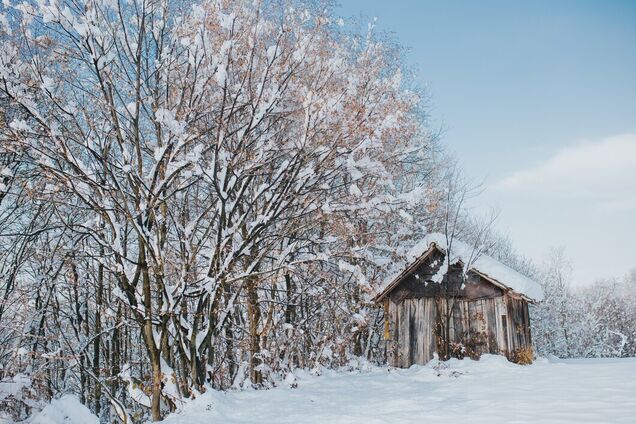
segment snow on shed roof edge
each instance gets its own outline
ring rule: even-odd
[[[524,296],[533,301],[541,301],[543,297],[543,290],[540,284],[493,258],[483,253],[479,253],[477,249],[455,238],[453,238],[450,248],[450,262],[455,263],[461,260],[467,267],[481,274],[495,284],[511,290],[516,293]],[[393,289],[395,283],[402,279],[415,264],[434,244],[446,254],[448,249],[446,236],[439,233],[430,233],[422,240],[412,247],[406,255],[407,263],[406,267],[402,266],[397,272],[391,273],[390,277],[386,279],[376,298],[381,298],[389,291]]]

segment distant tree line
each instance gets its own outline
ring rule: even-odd
[[[617,357],[636,357],[636,268],[622,278],[616,278],[598,281],[588,286],[575,285],[571,275],[572,269],[562,250],[557,249],[551,252],[541,270],[542,280],[545,293],[545,300],[532,308],[534,344],[538,355],[543,356],[553,355],[562,358]]]

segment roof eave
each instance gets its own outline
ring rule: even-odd
[[[469,270],[490,282],[494,285],[502,289],[507,292],[511,292],[520,297],[528,302],[532,303],[536,303],[536,300],[531,298],[524,294],[516,291],[510,287],[502,283],[496,279],[480,271],[475,268],[472,268]]]

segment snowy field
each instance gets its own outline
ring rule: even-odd
[[[454,360],[436,366],[433,361],[426,366],[415,366],[407,370],[381,367],[370,367],[365,371],[345,372],[325,371],[320,377],[299,371],[296,376],[297,388],[290,388],[288,383],[271,390],[249,390],[224,393],[211,391],[188,403],[180,413],[171,414],[163,423],[170,424],[301,424],[306,423],[327,424],[363,423],[367,424],[446,423],[497,424],[544,423],[549,424],[572,423],[636,423],[636,359],[540,360],[530,366],[515,365],[498,356],[486,355],[480,361]],[[65,395],[26,422],[33,424],[98,424],[98,419],[73,396]]]
[[[373,368],[367,372],[327,372],[318,377],[303,373],[298,375],[298,388],[282,387],[270,390],[221,393],[215,392],[207,393],[185,407],[183,413],[171,415],[165,422],[169,424],[197,424],[222,423],[226,424],[303,423],[451,423],[455,422],[484,423],[551,423],[636,423],[636,359],[550,361],[541,360],[530,366],[517,366],[497,356],[485,356],[478,362],[469,360],[448,362],[448,368],[437,370],[433,365],[415,366],[407,370]]]

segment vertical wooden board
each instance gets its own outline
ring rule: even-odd
[[[509,342],[509,352],[513,352],[517,347],[517,340],[515,336],[514,329],[515,324],[514,313],[514,307],[512,303],[512,300],[508,294],[504,298],[507,314],[508,338]]]
[[[412,363],[419,363],[419,350],[418,341],[419,333],[418,335],[419,319],[419,303],[417,299],[411,299],[411,338],[411,359]]]
[[[410,367],[411,363],[410,362],[410,304],[407,300],[403,300],[400,305],[400,331],[401,335],[400,346],[400,366],[406,368]]]
[[[518,328],[518,312],[516,307],[516,303],[514,299],[510,297],[509,302],[511,313],[511,317],[509,321],[509,329],[515,350],[521,347],[520,340],[519,340],[517,328]]]
[[[383,331],[383,336],[384,340],[390,340],[391,336],[390,327],[390,302],[388,298],[385,298],[383,304],[383,316],[384,320]]]
[[[439,308],[438,312],[439,312],[442,319],[442,325],[445,332],[446,330],[446,320],[448,316],[447,314],[448,312],[447,303],[446,299],[442,299],[439,303]]]
[[[415,298],[410,299],[411,305],[410,304],[411,322],[411,333],[410,337],[411,351],[411,362],[414,364],[420,364],[421,348],[419,345],[419,340],[421,337],[420,332],[421,320],[421,309],[419,299]]]
[[[388,316],[384,317],[389,321],[389,331],[390,335],[389,339],[387,343],[387,363],[391,366],[397,366],[397,353],[396,355],[397,341],[398,343],[397,336],[396,325],[398,321],[396,304],[391,300],[389,300],[388,305]]]
[[[424,364],[428,361],[427,342],[427,331],[430,324],[428,321],[428,312],[426,302],[426,298],[418,299],[420,308],[420,326],[419,330],[420,334],[420,338],[419,342],[421,350],[421,363]]]
[[[412,334],[411,327],[412,329],[411,316],[411,302],[407,300],[403,302],[404,308],[404,313],[405,317],[404,321],[405,335],[404,363],[404,367],[409,367],[413,364],[412,359],[411,340]]]
[[[431,321],[434,325],[436,321],[438,318],[438,311],[436,308],[436,303],[435,299],[431,299],[429,303],[431,312]],[[431,333],[430,337],[431,341],[431,353],[436,352],[437,348],[437,342],[436,337],[435,328],[433,325],[431,328]]]
[[[410,365],[417,363],[417,312],[417,299],[409,299],[409,323],[410,343],[409,352],[410,354],[409,359]]]
[[[503,336],[501,343],[503,353],[504,353],[508,358],[510,354],[510,350],[508,336],[508,316],[506,315],[501,315],[500,317],[501,321],[501,325],[502,327],[501,332]]]
[[[481,299],[480,302],[482,310],[481,309],[482,317],[482,335],[484,342],[484,347],[483,345],[484,350],[482,353],[490,353],[490,345],[488,335],[489,328],[488,313],[488,299]]]
[[[392,365],[391,354],[391,334],[390,327],[392,322],[391,317],[391,308],[390,301],[387,300],[385,304],[384,313],[383,318],[384,316],[384,329],[386,334],[387,325],[389,329],[389,337],[385,339],[385,347],[386,357],[385,359],[388,365]]]
[[[511,335],[511,338],[513,346],[513,350],[518,348],[519,346],[516,330],[517,319],[514,299],[510,297],[508,299],[509,321],[508,323],[509,327],[509,331]]]
[[[423,364],[426,362],[425,341],[425,335],[427,323],[426,320],[426,311],[425,298],[416,298],[417,308],[417,326],[416,324],[417,332],[417,364]]]
[[[487,326],[488,344],[489,352],[495,354],[499,353],[498,341],[497,316],[497,309],[495,299],[486,299],[485,303],[486,307],[486,318]]]
[[[448,305],[446,312],[448,319],[448,331],[449,339],[450,343],[452,343],[454,339],[454,322],[453,318],[454,300],[451,300]]]
[[[461,308],[462,300],[457,300],[454,308],[453,309],[453,341],[458,342],[461,337],[462,331],[462,323]]]
[[[431,345],[431,340],[433,339],[435,322],[434,319],[434,299],[430,298],[424,298],[424,309],[425,319],[427,323],[427,326],[425,330],[424,343],[425,341],[425,358],[428,362],[432,357],[433,352],[435,351],[434,342]]]
[[[516,301],[516,306],[518,313],[519,319],[519,323],[517,329],[519,337],[519,342],[520,346],[525,347],[525,323],[523,307],[523,303],[520,299]]]
[[[408,299],[409,307],[409,331],[410,335],[409,342],[409,362],[413,364],[417,363],[417,355],[418,357],[417,346],[417,304],[416,299]]]
[[[461,310],[462,322],[461,324],[462,330],[459,341],[465,346],[466,346],[469,338],[470,330],[469,306],[469,301],[463,301],[460,306]]]
[[[449,326],[450,328],[450,339],[452,343],[456,343],[461,334],[456,332],[456,320],[457,312],[459,305],[460,299],[456,299],[451,303],[450,318]]]
[[[427,320],[426,298],[417,299],[418,307],[418,324],[417,328],[418,334],[418,364],[424,364],[428,361],[426,349],[426,338],[427,328],[429,324]]]
[[[482,317],[482,327],[481,331],[484,344],[482,353],[490,353],[490,341],[488,335],[489,328],[488,313],[488,299],[481,299],[480,302],[482,310],[481,309]]]
[[[399,307],[398,303],[392,302],[391,303],[392,319],[391,328],[392,334],[392,338],[396,343],[398,342],[399,332],[399,317],[398,315]]]
[[[469,320],[469,326],[467,336],[466,334],[465,346],[472,348],[473,346],[472,340],[475,338],[478,331],[478,323],[476,317],[476,302],[470,301],[466,303],[467,305]]]
[[[527,302],[524,302],[524,311],[526,330],[527,335],[526,342],[528,347],[532,347],[532,340],[531,329],[529,313],[529,306]]]
[[[428,323],[427,318],[426,298],[419,298],[418,301],[419,321],[418,330],[418,342],[420,355],[418,363],[423,364],[427,363],[427,342],[426,340]]]
[[[471,346],[475,354],[480,355],[483,353],[487,352],[487,341],[485,337],[486,328],[484,311],[483,300],[470,301],[468,306],[470,318],[470,325],[469,336],[467,337],[469,346]]]
[[[510,300],[510,304],[512,305],[513,315],[513,335],[515,339],[515,344],[517,348],[521,347],[521,342],[518,329],[519,329],[519,313],[516,300],[512,298]]]
[[[459,316],[460,320],[459,327],[461,328],[461,332],[459,335],[459,341],[465,345],[466,343],[467,336],[470,332],[470,322],[468,306],[468,301],[462,301],[458,307],[459,311]]]
[[[508,323],[509,327],[509,332],[511,336],[512,345],[511,350],[515,350],[524,347],[525,343],[523,311],[523,302],[508,296],[507,303],[508,303],[509,319]]]
[[[430,340],[434,323],[431,320],[432,315],[431,310],[432,305],[429,298],[422,299],[424,310],[424,317],[426,324],[424,330],[424,335],[423,339],[424,345],[424,358],[427,363],[432,357],[432,354]]]
[[[430,360],[428,349],[428,338],[429,330],[432,325],[428,319],[429,315],[429,311],[427,305],[427,298],[422,298],[418,300],[420,304],[421,322],[420,334],[421,336],[420,342],[421,350],[422,354],[421,363],[424,364]]]
[[[395,355],[395,360],[396,366],[401,367],[402,365],[401,353],[402,349],[401,344],[402,346],[402,341],[403,337],[401,325],[402,321],[402,302],[396,304],[395,315],[396,313],[395,329],[396,327],[396,335],[395,342],[396,340]]]
[[[478,301],[479,313],[479,335],[480,347],[479,354],[489,353],[488,345],[487,330],[487,323],[486,321],[487,317],[485,303],[485,299],[481,299]]]
[[[414,311],[414,333],[412,337],[414,341],[413,346],[413,351],[414,363],[421,364],[423,363],[423,335],[422,333],[424,322],[422,303],[419,299],[412,299],[413,303],[412,307]]]
[[[521,301],[517,299],[513,299],[514,304],[515,316],[515,332],[517,339],[517,343],[518,347],[524,347],[525,343],[524,344],[523,317],[523,311]]]
[[[468,308],[467,301],[462,300],[458,305],[457,310],[457,319],[455,324],[457,331],[458,339],[457,341],[463,343],[463,339],[465,335],[469,330],[469,324],[468,311],[467,313]]]
[[[406,326],[408,322],[408,316],[404,317],[404,302],[403,300],[399,303],[398,307],[399,325],[400,341],[398,345],[398,363],[400,367],[403,367],[406,362],[404,359],[404,345],[408,343],[408,337]]]
[[[498,343],[500,351],[501,352],[506,355],[508,354],[508,345],[507,322],[507,315],[506,310],[504,306],[504,302],[502,297],[500,297],[495,299],[497,315],[498,337]]]
[[[526,329],[526,322],[525,315],[524,302],[518,299],[517,303],[517,307],[519,315],[519,330],[520,344],[523,348],[527,346]]]
[[[470,329],[471,323],[469,307],[469,301],[465,301],[462,305],[463,323],[462,345],[467,346],[470,339],[470,333],[471,333]]]
[[[421,312],[422,310],[420,304],[419,299],[412,299],[412,307],[414,320],[413,325],[413,336],[412,334],[413,342],[413,362],[417,364],[421,364],[422,358],[422,349],[421,342],[422,336],[421,331],[422,321]]]
[[[412,342],[413,334],[412,321],[413,317],[412,316],[411,303],[410,299],[405,299],[404,303],[405,307],[405,321],[406,333],[407,337],[405,337],[405,360],[406,368],[413,364],[412,359]]]
[[[468,312],[470,321],[469,324],[469,333],[472,335],[478,332],[479,328],[478,329],[479,324],[477,319],[477,307],[476,302],[468,302]]]
[[[396,333],[395,325],[397,321],[395,305],[392,301],[389,301],[388,306],[388,317],[385,319],[388,319],[389,323],[389,339],[395,341],[396,339]]]

